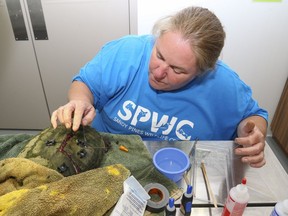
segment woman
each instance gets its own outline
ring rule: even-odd
[[[257,103],[252,97],[251,89],[239,78],[237,74],[221,61],[218,58],[224,45],[225,33],[219,19],[207,9],[199,7],[188,7],[173,15],[160,20],[155,24],[152,35],[135,36],[131,35],[119,39],[106,44],[92,60],[86,64],[74,78],[69,93],[69,102],[52,113],[51,121],[53,127],[57,128],[57,121],[76,131],[80,124],[86,125],[91,123],[96,130],[104,132],[126,134],[139,134],[143,139],[162,140],[193,140],[197,137],[201,140],[234,140],[245,148],[236,148],[235,153],[243,156],[242,161],[249,164],[253,167],[262,167],[265,163],[264,152],[268,113],[259,107]]]

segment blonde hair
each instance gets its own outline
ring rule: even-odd
[[[170,31],[175,32],[179,32],[182,34],[183,38],[189,41],[192,50],[196,56],[197,62],[197,66],[200,73],[213,69],[224,45],[225,33],[222,25],[220,21],[214,13],[205,8],[199,7],[189,7],[180,11],[174,15],[165,17],[157,22],[155,24],[152,31],[153,35],[157,37],[161,37],[165,33]]]

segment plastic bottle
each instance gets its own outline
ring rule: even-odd
[[[227,198],[222,214],[222,216],[231,216],[229,215],[237,216],[241,216],[243,213],[246,207],[249,200],[249,196],[248,189],[246,185],[246,178],[243,178],[241,184],[239,184],[231,189]]]
[[[165,216],[175,216],[176,214],[176,208],[174,204],[174,200],[173,198],[169,198],[169,201],[165,209]]]
[[[190,184],[189,186],[188,184],[186,192],[183,195],[181,201],[180,210],[184,215],[185,216],[190,216],[192,208],[193,197],[193,193],[192,192],[193,188]]]
[[[270,216],[288,216],[288,199],[286,199],[280,202],[277,202]]]

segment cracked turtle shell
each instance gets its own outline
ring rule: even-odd
[[[44,130],[39,134],[33,137],[27,144],[23,150],[19,153],[18,157],[22,157],[30,159],[37,163],[52,169],[56,170],[65,176],[69,176],[95,168],[99,167],[104,156],[105,152],[107,152],[109,148],[105,143],[99,132],[89,126],[80,126],[78,131],[74,132],[70,129],[66,129],[62,124],[55,129],[52,126]]]

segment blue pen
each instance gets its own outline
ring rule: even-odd
[[[193,188],[190,184],[189,186],[188,184],[186,192],[183,195],[181,201],[181,205],[180,209],[182,213],[186,216],[189,216],[191,214],[193,198],[193,194],[192,192]]]

